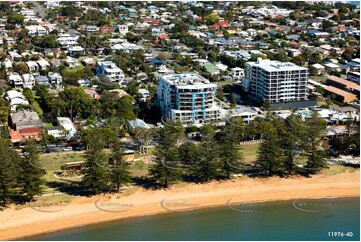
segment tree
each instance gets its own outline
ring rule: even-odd
[[[229,39],[230,35],[228,31],[226,30],[224,30],[223,32],[223,36],[227,41]]]
[[[208,25],[212,25],[219,22],[219,18],[217,14],[213,13],[210,14],[205,17],[205,20]]]
[[[200,145],[200,157],[193,168],[195,176],[197,177],[200,182],[207,182],[215,178],[220,174],[218,169],[220,165],[219,153],[220,151],[219,145],[214,141],[215,131],[211,125],[207,124],[202,126],[200,131],[201,133],[202,141]]]
[[[301,150],[301,142],[302,138],[305,133],[304,123],[300,117],[296,115],[292,114],[293,115],[288,116],[285,122],[286,128],[285,132],[283,132],[283,137],[281,141],[281,146],[284,152],[285,157],[283,165],[283,169],[289,174],[293,174],[297,169],[296,159],[297,151],[300,152]]]
[[[322,29],[325,31],[329,32],[333,26],[332,22],[327,20],[323,20],[322,23]]]
[[[73,17],[78,16],[81,11],[76,7],[72,5],[71,5],[63,7],[60,11],[60,14],[63,16]]]
[[[352,49],[346,49],[341,55],[341,57],[348,61],[351,61],[353,58],[354,53]]]
[[[116,187],[116,191],[119,192],[120,187],[129,183],[131,178],[129,168],[129,163],[123,158],[125,154],[125,150],[119,142],[117,142],[113,147],[111,157],[110,176],[110,180],[112,184]]]
[[[84,189],[91,194],[98,194],[104,192],[108,190],[108,185],[109,181],[108,170],[107,171],[108,165],[107,158],[103,151],[102,152],[105,142],[101,139],[99,139],[98,132],[99,130],[96,128],[90,130],[87,137],[87,141],[88,149],[86,153],[86,161],[84,164],[85,169],[83,171],[84,176],[81,183]]]
[[[216,143],[220,144],[220,169],[226,178],[226,179],[230,179],[232,174],[239,173],[241,166],[241,162],[243,159],[243,155],[241,150],[237,149],[236,145],[244,134],[244,123],[241,117],[232,117],[226,124],[223,131],[219,133],[219,136]]]
[[[301,56],[303,55],[299,55],[295,56],[292,60],[292,62],[296,64],[296,65],[303,66],[305,63],[305,59]]]
[[[221,87],[217,89],[217,98],[222,101],[223,101],[224,97],[224,95],[223,88]]]
[[[144,154],[148,153],[148,147],[153,138],[154,132],[152,129],[143,128],[139,127],[134,127],[136,128],[132,129],[133,138],[135,141],[140,143],[139,149],[139,153],[141,154],[146,153]]]
[[[309,68],[309,72],[310,76],[314,76],[318,75],[318,72],[316,68],[311,65],[312,66],[307,67]]]
[[[24,19],[24,16],[20,14],[12,13],[14,14],[11,14],[8,18],[7,22],[11,24],[19,24],[23,23]]]
[[[179,153],[177,147],[177,142],[179,135],[184,134],[184,128],[178,123],[173,123],[163,127],[158,131],[159,143],[155,148],[155,152],[154,153],[156,157],[156,162],[149,167],[149,173],[151,178],[157,182],[159,186],[167,188],[170,184],[178,180],[180,176],[179,163]]]
[[[309,173],[317,173],[322,169],[328,167],[325,159],[324,158],[325,155],[321,145],[323,137],[323,133],[322,133],[325,129],[327,124],[326,121],[319,117],[317,112],[313,110],[311,118],[306,120],[306,125],[307,127],[303,142],[304,148],[307,152],[308,159],[305,167],[309,169]]]
[[[232,105],[237,105],[237,100],[236,96],[232,93],[231,95],[230,102]]]
[[[277,135],[277,131],[274,129],[276,128],[272,128],[265,133],[264,139],[260,146],[256,163],[256,166],[262,171],[260,172],[264,172],[268,175],[273,175],[276,170],[280,167],[281,161],[281,150],[278,136]]]
[[[160,146],[156,146],[154,153],[156,157],[155,163],[150,165],[148,170],[150,177],[158,183],[160,187],[168,188],[170,184],[178,180],[180,176],[180,170],[178,169],[179,163],[178,152],[175,147],[169,147],[162,145],[158,145]]]
[[[39,159],[39,155],[36,146],[36,141],[33,139],[27,139],[25,143],[24,153],[26,154],[24,159],[21,160],[20,175],[18,178],[21,184],[21,191],[25,198],[30,201],[33,200],[36,195],[40,195],[43,193],[45,181],[43,177],[46,173],[42,168],[41,163]]]
[[[29,73],[29,69],[27,65],[26,64],[21,62],[21,63],[16,64],[14,67],[14,71],[18,73],[20,75],[22,75],[26,73]]]
[[[59,93],[59,96],[60,100],[64,101],[65,106],[63,110],[64,111],[66,116],[70,117],[72,120],[76,117],[79,116],[86,117],[90,114],[93,107],[93,100],[82,89],[78,88],[65,88],[65,90]]]
[[[0,212],[2,207],[6,207],[11,200],[14,194],[14,189],[18,187],[16,177],[19,160],[22,159],[17,152],[10,148],[9,147],[9,143],[4,139],[0,138],[0,195]]]

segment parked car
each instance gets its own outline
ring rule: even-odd
[[[63,148],[63,151],[72,151],[73,150],[72,147],[67,147]]]

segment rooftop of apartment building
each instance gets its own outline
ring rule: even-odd
[[[276,71],[276,72],[280,71],[284,71],[307,70],[307,68],[302,67],[290,62],[282,62],[276,61],[266,60],[259,58],[258,58],[256,62],[246,62],[251,65],[259,67],[269,72]]]
[[[211,84],[209,80],[195,73],[183,73],[181,74],[173,74],[165,75],[161,76],[165,81],[171,85],[182,86],[182,87],[193,88],[212,87],[216,87],[216,84]]]

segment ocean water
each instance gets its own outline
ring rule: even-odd
[[[199,210],[179,212],[171,212],[164,214],[132,218],[82,227],[26,238],[25,240],[111,240],[278,240],[306,240],[310,241],[319,240],[337,240],[360,241],[360,198],[335,198],[333,199],[301,199],[289,201],[241,204],[230,202],[226,206]]]

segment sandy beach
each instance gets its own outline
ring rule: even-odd
[[[22,209],[10,208],[0,212],[0,240],[8,240],[75,227],[130,217],[170,212],[178,212],[215,206],[224,206],[231,203],[298,199],[303,198],[338,197],[358,197],[360,193],[360,173],[357,171],[352,173],[347,172],[334,175],[317,175],[310,178],[301,177],[283,178],[252,178],[244,177],[222,182],[213,182],[206,184],[178,184],[166,190],[146,190],[142,188],[132,188],[123,193],[102,196],[86,197],[76,197],[68,204],[57,204],[41,207],[35,202]]]

